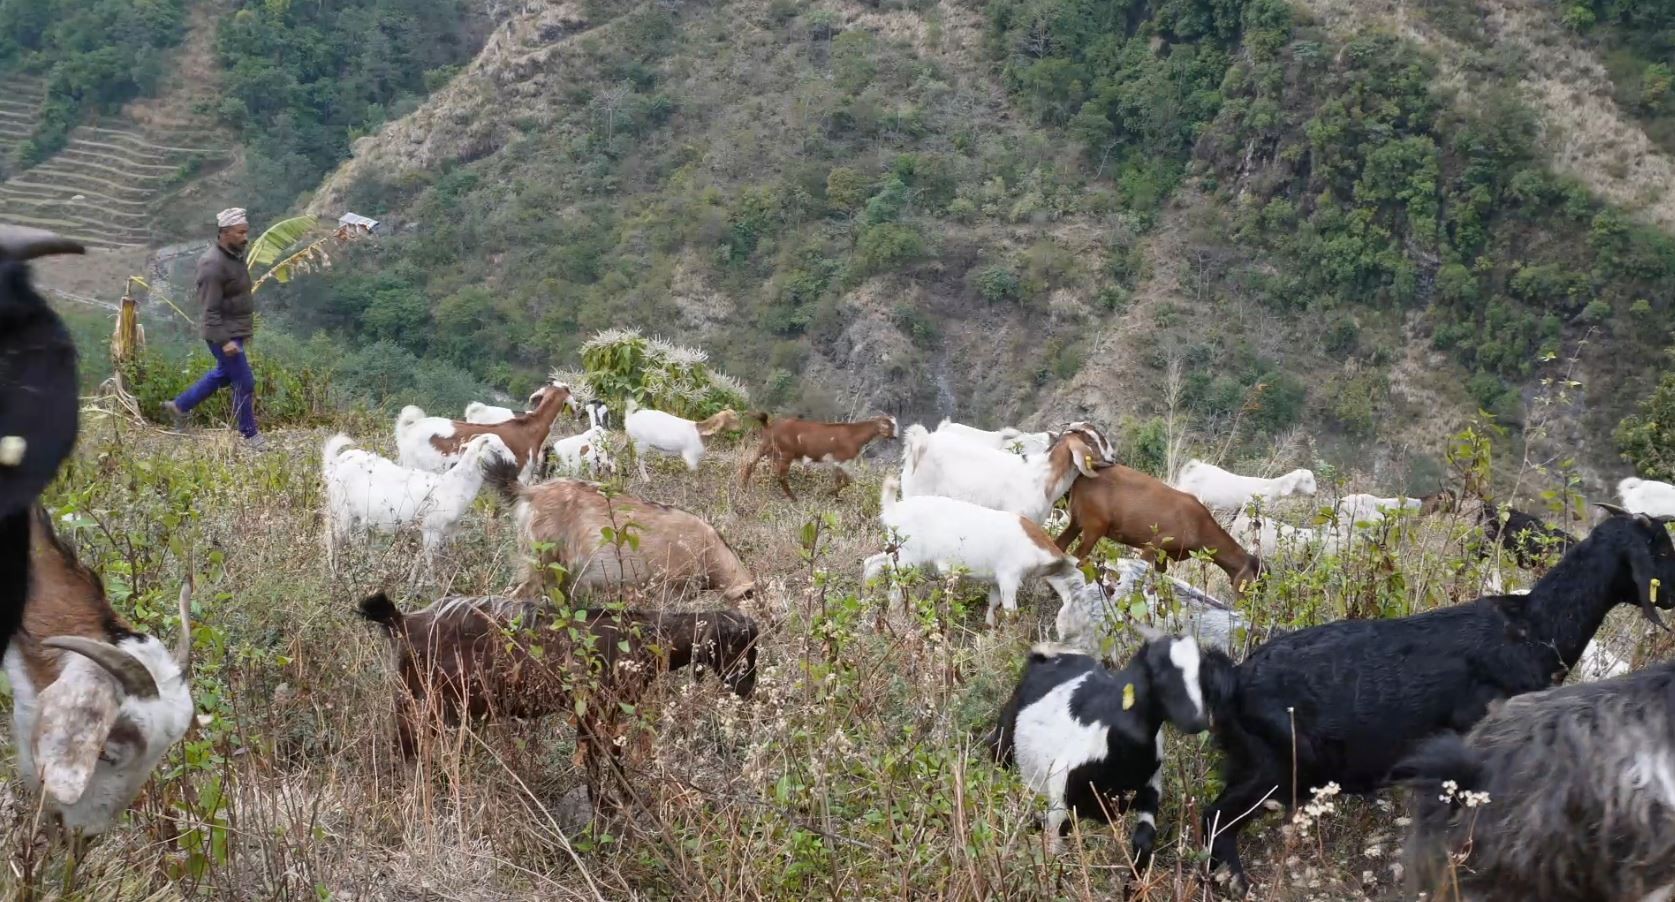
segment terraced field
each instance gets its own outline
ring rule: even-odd
[[[150,220],[158,201],[176,188],[193,172],[228,158],[228,148],[204,144],[200,136],[184,132],[141,128],[118,118],[75,128],[65,149],[37,166],[21,170],[10,167],[0,189],[0,209],[9,222],[52,229],[96,247],[140,247],[151,242]],[[9,159],[28,137],[45,95],[45,82],[32,76],[14,76],[0,83],[0,159]]]

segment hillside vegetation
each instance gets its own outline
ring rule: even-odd
[[[1617,467],[1609,434],[1661,371],[1675,285],[1675,246],[1664,233],[1555,172],[1515,65],[1492,57],[1442,65],[1429,44],[1370,29],[1347,37],[1278,0],[1099,4],[1052,0],[969,5],[950,1],[878,5],[739,2],[692,8],[622,2],[535,4],[501,24],[476,60],[409,117],[368,140],[313,201],[317,210],[352,207],[386,217],[396,232],[331,279],[299,286],[285,299],[287,322],[361,343],[381,340],[520,393],[546,361],[569,354],[590,331],[618,323],[695,338],[757,388],[764,404],[831,416],[873,410],[1036,422],[1085,413],[1112,420],[1157,415],[1171,359],[1185,371],[1180,401],[1214,430],[1241,429],[1235,454],[1260,454],[1298,425],[1314,436],[1310,453],[1403,481],[1434,470],[1439,439],[1480,406],[1517,430],[1527,425],[1531,392],[1561,373],[1580,382],[1586,399],[1562,426],[1591,474]],[[1478,13],[1432,3],[1428,28],[1480,39]],[[1606,41],[1643,12],[1614,6],[1584,39]],[[1663,122],[1661,106],[1639,106],[1641,123]]]

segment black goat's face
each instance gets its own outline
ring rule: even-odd
[[[717,672],[728,688],[742,698],[748,698],[754,690],[757,677],[757,629],[747,616],[731,613],[709,627],[693,651],[693,663]]]
[[[1200,676],[1201,654],[1195,638],[1165,636],[1147,642],[1141,653],[1153,693],[1167,720],[1183,733],[1194,734],[1208,730],[1208,713],[1204,700]]]
[[[1675,545],[1669,535],[1667,524],[1675,519],[1667,516],[1654,517],[1641,513],[1632,513],[1613,505],[1600,504],[1613,518],[1632,522],[1636,528],[1626,536],[1627,544],[1625,551],[1636,598],[1646,618],[1654,624],[1667,629],[1657,611],[1675,609]]]

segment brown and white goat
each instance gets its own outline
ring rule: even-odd
[[[133,631],[110,607],[100,577],[79,562],[70,547],[57,536],[46,511],[37,505],[32,512],[30,590],[21,631],[14,636],[3,660],[12,687],[14,740],[21,775],[32,792],[45,788],[45,804],[64,828],[85,836],[105,832],[133,800],[165,752],[184,736],[191,724],[189,586],[183,586],[179,599],[181,634],[172,652],[154,637]]]
[[[564,590],[571,593],[636,589],[684,594],[705,590],[720,591],[731,602],[753,595],[756,580],[718,531],[699,516],[677,508],[624,495],[607,496],[596,483],[560,478],[529,487],[519,483],[512,465],[491,462],[485,466],[486,480],[513,506],[517,537],[527,568],[518,595],[541,585],[551,563],[561,564],[566,573]],[[608,530],[621,534],[622,540],[614,542],[605,537]]]
[[[758,630],[751,617],[726,609],[691,613],[591,610],[581,619],[554,619],[541,602],[497,596],[444,598],[419,611],[404,615],[382,591],[360,601],[359,616],[381,625],[390,639],[402,688],[397,693],[398,739],[405,757],[416,754],[419,730],[441,723],[455,726],[465,719],[530,718],[564,712],[577,728],[579,760],[588,770],[590,786],[599,791],[600,746],[618,756],[617,727],[623,705],[634,705],[658,674],[691,665],[716,671],[726,686],[743,698],[755,688]]]
[[[445,472],[463,455],[466,444],[477,435],[490,434],[499,436],[515,456],[522,478],[527,478],[538,462],[540,453],[561,410],[577,411],[577,404],[568,385],[555,382],[539,387],[529,398],[531,409],[502,422],[487,424],[472,423],[425,415],[422,409],[409,405],[398,416],[395,429],[400,465],[439,474]]]
[[[1080,537],[1075,556],[1082,560],[1103,537],[1141,550],[1141,557],[1163,572],[1169,562],[1182,560],[1201,550],[1210,550],[1215,564],[1229,576],[1237,598],[1242,599],[1246,587],[1265,571],[1261,560],[1241,547],[1214,518],[1207,507],[1194,496],[1171,487],[1146,474],[1119,464],[1075,481],[1069,492],[1070,523],[1056,541],[1061,550]]]
[[[762,427],[761,442],[755,454],[741,468],[739,480],[741,488],[747,484],[758,462],[765,456],[770,456],[778,484],[789,499],[796,500],[788,481],[789,468],[793,462],[832,464],[836,475],[833,495],[839,493],[851,480],[847,467],[871,441],[896,437],[897,425],[894,416],[879,416],[864,421],[836,423],[812,421],[789,417],[772,420],[765,412],[754,415]]]

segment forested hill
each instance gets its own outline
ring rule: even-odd
[[[1657,0],[1421,0],[1393,10],[1365,0],[1117,0],[626,2],[374,0],[329,4],[271,2],[190,6],[217,19],[218,120],[243,141],[242,181],[265,216],[294,205],[340,159],[308,204],[319,213],[353,210],[388,221],[394,233],[275,296],[288,329],[404,361],[379,384],[397,395],[429,380],[522,390],[552,363],[573,364],[579,343],[600,327],[635,326],[704,347],[766,407],[835,416],[884,409],[904,416],[1035,423],[1086,413],[1143,436],[1171,399],[1216,450],[1231,431],[1233,456],[1320,458],[1378,473],[1392,489],[1434,484],[1442,441],[1479,409],[1578,458],[1593,480],[1623,474],[1615,432],[1644,458],[1660,445],[1654,412],[1617,429],[1668,370],[1675,297],[1675,93],[1675,8]]]

